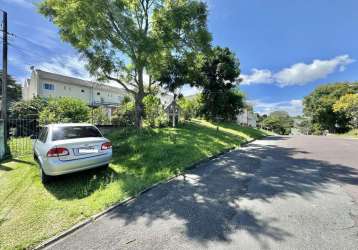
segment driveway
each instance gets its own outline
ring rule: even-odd
[[[48,249],[238,249],[358,249],[358,140],[353,140],[329,137],[271,137],[265,140],[257,141],[239,150],[228,153],[181,176],[166,184],[158,186],[130,203],[119,207],[90,224],[52,245]]]

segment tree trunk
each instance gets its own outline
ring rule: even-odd
[[[135,124],[136,128],[141,128],[142,126],[142,121],[144,108],[143,99],[143,95],[139,95],[139,93],[136,97],[135,102]]]
[[[173,102],[172,111],[172,127],[175,128],[176,126],[176,111],[175,113],[176,109],[176,94],[174,94]]]
[[[142,68],[138,70],[138,92],[135,97],[135,124],[136,128],[142,128],[142,120],[144,112],[144,108],[143,99],[145,95],[144,91],[143,76],[143,68]]]

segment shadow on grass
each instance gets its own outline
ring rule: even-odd
[[[2,161],[0,164],[0,171],[11,171],[17,169],[15,168],[9,167],[3,164],[5,164],[11,162],[22,163],[27,165],[28,166],[34,166],[36,165],[35,162],[21,159],[9,159]]]
[[[267,238],[277,241],[283,241],[293,236],[287,231],[275,225],[275,218],[264,218],[260,215],[240,207],[241,199],[259,200],[271,203],[273,198],[279,197],[284,198],[295,194],[313,198],[316,192],[326,192],[328,186],[337,183],[358,185],[358,171],[351,166],[346,166],[313,159],[302,158],[301,156],[309,152],[275,145],[263,145],[254,142],[247,153],[243,150],[228,153],[213,161],[189,172],[182,177],[158,186],[132,202],[119,207],[108,214],[110,218],[120,220],[115,231],[126,230],[126,225],[136,225],[140,221],[145,221],[145,225],[141,229],[145,234],[147,230],[152,230],[149,226],[160,220],[169,220],[176,218],[183,222],[179,230],[187,239],[196,241],[206,247],[209,241],[230,242],[233,234],[239,230],[246,232],[258,241],[261,247],[265,248]],[[188,166],[192,155],[196,155],[200,158],[206,156],[205,148],[222,143],[239,143],[241,138],[234,138],[226,133],[216,134],[215,129],[199,128],[195,131],[179,131],[185,127],[175,131],[181,136],[173,142],[168,131],[152,131],[143,141],[143,136],[132,136],[118,141],[113,160],[113,168],[99,170],[97,169],[61,177],[55,182],[45,187],[59,199],[80,199],[113,182],[121,181],[121,191],[129,195],[135,194],[151,184],[170,176]],[[268,141],[285,140],[291,137],[267,137]],[[95,235],[91,234],[91,237],[102,237]],[[174,230],[170,225],[168,230]]]
[[[9,167],[8,167],[2,164],[0,166],[0,171],[10,171],[14,169]]]
[[[260,130],[251,128],[249,127],[244,127],[234,123],[230,122],[214,122],[212,123],[214,126],[218,126],[221,127],[225,129],[229,129],[239,131],[253,138],[259,139],[264,137],[268,135],[264,132]]]
[[[97,190],[104,187],[108,184],[122,177],[116,173],[113,169],[109,168],[107,169],[99,167],[93,169],[70,174],[60,176],[56,176],[51,182],[45,185],[45,188],[58,199],[62,200],[81,199],[86,197],[90,195]]]
[[[139,133],[128,130],[116,132],[109,136],[113,143],[113,159],[111,167],[107,170],[101,170],[95,169],[87,171],[56,177],[52,183],[46,185],[47,190],[53,194],[57,199],[80,199],[88,196],[97,190],[113,182],[120,182],[125,187],[123,191],[128,195],[134,195],[148,186],[178,173],[192,164],[213,154],[219,153],[223,150],[232,146],[237,146],[243,142],[243,138],[228,133],[218,132],[214,129],[194,124],[187,124],[174,129],[145,129]]]

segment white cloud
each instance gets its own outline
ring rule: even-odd
[[[298,99],[294,99],[290,101],[290,104],[295,107],[302,107],[302,100]]]
[[[356,61],[348,55],[341,55],[329,60],[323,60],[315,59],[312,63],[308,64],[302,63],[297,63],[287,68],[285,68],[273,74],[272,71],[265,69],[253,69],[251,75],[242,75],[243,79],[242,83],[247,85],[251,84],[274,83],[282,87],[294,85],[304,85],[319,79],[322,79],[333,73],[337,71],[337,70],[341,72],[345,70],[346,66]]]
[[[293,100],[278,102],[265,102],[261,100],[249,100],[248,102],[253,105],[255,112],[259,113],[260,114],[270,114],[271,112],[278,111],[286,111],[292,116],[302,115],[303,111],[302,100],[296,99],[291,99]]]
[[[187,84],[182,87],[181,87],[180,91],[183,95],[184,96],[188,96],[195,95],[201,92],[201,89],[200,89],[196,87],[191,87],[191,86]]]
[[[254,68],[251,72],[253,72],[249,75],[242,74],[241,77],[243,81],[242,80],[242,84],[248,85],[254,83],[272,83],[273,81],[272,74],[270,70],[264,69],[259,70]]]
[[[354,62],[355,61],[348,56],[350,55],[341,55],[343,56],[338,56],[330,60],[315,60],[310,64],[299,63],[295,64],[288,68],[283,69],[274,75],[275,80],[279,83],[280,86],[299,85],[303,85],[310,82],[327,77],[338,69],[341,71],[345,71],[345,66]]]
[[[50,59],[50,61],[41,63],[39,65],[35,66],[35,68],[50,72],[64,75],[69,76],[77,77],[88,80],[93,80],[93,76],[92,78],[89,73],[85,67],[86,61],[82,59],[78,56],[67,55],[65,56],[61,56]]]

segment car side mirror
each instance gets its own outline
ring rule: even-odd
[[[30,139],[34,140],[38,139],[38,136],[33,134],[33,135],[30,136]]]

